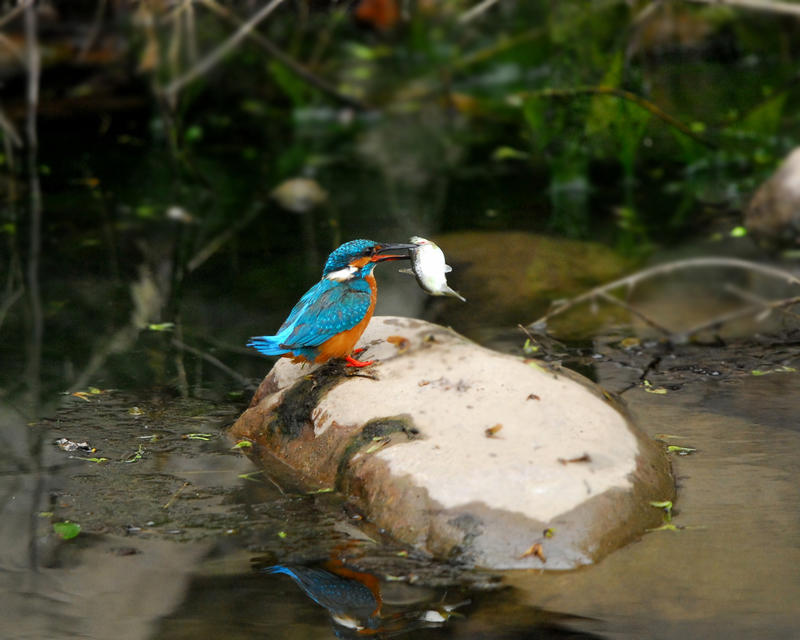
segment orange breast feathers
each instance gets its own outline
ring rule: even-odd
[[[365,278],[370,286],[371,293],[370,304],[362,320],[353,327],[334,336],[319,346],[318,350],[318,354],[314,360],[315,363],[322,363],[334,358],[343,358],[351,354],[354,348],[367,326],[373,314],[375,305],[377,298],[377,285],[374,276],[371,274]]]

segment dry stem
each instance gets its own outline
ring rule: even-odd
[[[630,291],[641,281],[658,275],[691,268],[716,268],[723,267],[744,269],[784,281],[788,284],[800,285],[800,278],[785,270],[741,259],[722,257],[703,257],[676,261],[651,267],[604,285],[596,287],[585,293],[560,303],[543,316],[527,326],[532,330],[544,332],[550,319],[583,302],[601,299],[621,307],[638,316],[651,326],[668,336],[673,342],[684,342],[697,333],[726,323],[736,319],[761,312],[782,309],[800,303],[800,296],[771,301],[751,300],[752,304],[744,308],[723,314],[681,332],[672,332],[636,308],[613,296],[611,292],[624,286]]]

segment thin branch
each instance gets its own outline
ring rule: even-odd
[[[198,56],[197,45],[196,25],[194,7],[194,0],[185,0],[184,4],[185,8],[184,15],[185,29],[187,34],[186,43],[186,54],[189,61],[193,64],[196,62]]]
[[[248,379],[229,367],[213,356],[194,347],[188,345],[174,337],[171,342],[175,347],[188,352],[196,356],[201,358],[236,380],[242,387],[250,387],[250,382]]]
[[[307,68],[286,54],[276,45],[272,41],[256,31],[251,31],[246,35],[294,74],[312,86],[338,101],[360,110],[368,109],[368,105],[358,99],[342,93],[326,81],[316,75]],[[199,0],[206,7],[233,25],[238,26],[243,24],[241,19],[236,16],[228,9],[220,5],[214,0]]]
[[[185,86],[206,73],[220,62],[227,54],[238,46],[257,26],[261,22],[273,12],[285,0],[272,0],[258,11],[248,20],[242,24],[234,34],[198,62],[185,73],[172,81],[164,88],[164,92],[172,98]]]
[[[613,296],[606,292],[599,292],[598,297],[610,303],[621,307],[633,315],[638,317],[649,326],[653,328],[668,337],[672,335],[673,332],[656,321],[643,312],[637,309],[628,303]]]
[[[766,309],[767,313],[771,313],[772,309],[768,307],[774,303],[766,299],[751,292],[742,289],[730,283],[725,283],[724,290],[737,296],[752,304],[759,305],[762,309]],[[800,315],[784,308],[779,309],[785,315],[789,316],[800,321]],[[784,300],[779,300],[778,303],[784,303]],[[782,307],[785,305],[781,304],[778,307]]]
[[[454,62],[452,66],[454,70],[460,70],[475,64],[483,62],[493,57],[525,42],[544,36],[547,32],[546,28],[541,26],[537,26],[509,37],[499,39],[496,43],[473,52]]]
[[[22,140],[13,123],[7,116],[1,105],[0,106],[0,129],[2,129],[4,135],[8,137],[15,147],[22,147]]]
[[[13,292],[0,303],[0,327],[1,329],[8,312],[19,299],[21,298],[24,293],[24,288],[21,287]]]
[[[263,203],[257,202],[246,215],[239,218],[235,224],[213,238],[191,258],[187,264],[186,269],[186,274],[191,273],[205,262],[236,235],[240,231],[249,224],[260,214],[263,207]]]
[[[96,41],[100,33],[105,12],[108,0],[98,0],[91,27],[82,45],[78,54],[78,60],[84,60]]]
[[[22,0],[17,6],[13,8],[6,14],[0,18],[0,27],[1,29],[4,25],[13,20],[29,6],[33,4],[35,0]]]
[[[768,12],[800,16],[800,4],[789,2],[783,2],[775,0],[685,0],[691,3],[702,4],[720,5]]]
[[[687,330],[674,335],[673,340],[677,342],[685,342],[692,336],[706,330],[718,327],[733,320],[757,314],[769,310],[781,309],[787,307],[800,303],[800,296],[788,298],[762,304],[756,304],[720,315],[707,321],[697,324]]]
[[[497,4],[500,0],[483,0],[465,12],[457,19],[460,24],[466,24],[477,18],[490,9],[493,5]]]
[[[738,268],[755,272],[784,281],[788,284],[800,285],[800,278],[785,270],[741,259],[722,257],[701,257],[666,263],[642,270],[630,275],[607,284],[594,288],[587,292],[562,303],[528,326],[534,330],[542,330],[551,318],[583,302],[601,297],[618,288],[624,286],[633,289],[640,281],[662,274],[692,268]],[[784,301],[778,301],[770,304],[778,304]],[[683,333],[690,335],[687,331]]]
[[[717,144],[699,135],[685,124],[664,111],[654,103],[639,95],[616,87],[602,86],[583,87],[560,89],[552,89],[552,88],[523,92],[515,95],[522,98],[531,97],[556,98],[569,98],[582,95],[604,95],[616,97],[633,103],[641,107],[671,126],[677,129],[686,136],[707,147],[714,149],[718,148]]]
[[[42,220],[42,196],[37,164],[38,137],[37,132],[37,117],[41,63],[41,57],[38,39],[38,28],[36,7],[28,2],[24,12],[25,54],[27,73],[26,99],[27,105],[26,121],[27,167],[29,186],[29,213],[30,219],[28,264],[27,273],[27,288],[31,314],[31,330],[26,376],[33,407],[36,411],[39,402],[42,346],[44,325],[39,278]]]

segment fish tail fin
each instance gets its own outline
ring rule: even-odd
[[[459,298],[462,302],[466,302],[466,298],[465,298],[460,294],[456,291],[449,287],[448,286],[445,290],[445,292],[450,296]]]

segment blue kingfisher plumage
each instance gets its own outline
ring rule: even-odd
[[[250,338],[249,345],[266,355],[292,357],[295,361],[321,363],[334,358],[344,358],[350,366],[367,366],[371,361],[361,362],[352,357],[353,350],[373,314],[377,296],[377,285],[372,271],[378,262],[410,258],[409,251],[417,245],[379,243],[369,240],[359,239],[347,242],[330,254],[324,267],[321,280],[305,293],[294,307],[275,335]]]

